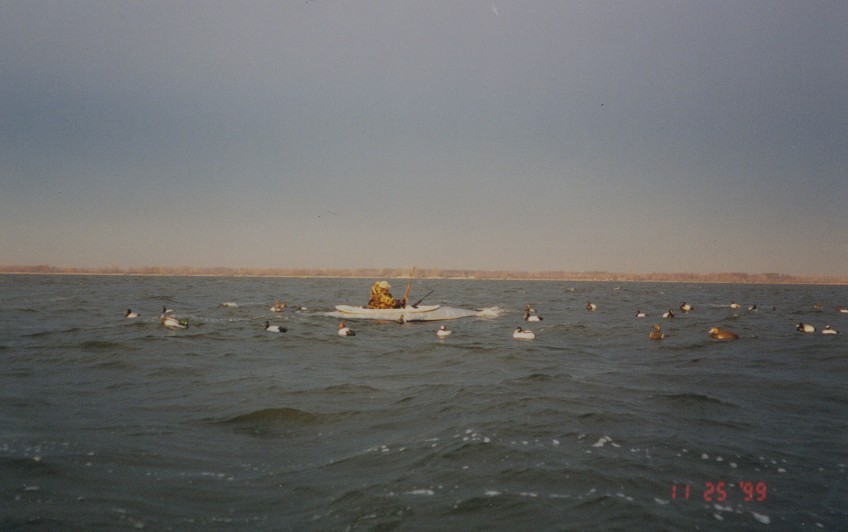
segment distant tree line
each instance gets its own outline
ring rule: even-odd
[[[654,273],[640,274],[597,271],[572,272],[558,271],[523,271],[417,268],[415,272],[415,278],[518,280],[645,282],[673,282],[751,284],[848,284],[848,277],[820,276],[796,276],[778,273],[762,273],[752,274],[741,272],[711,273],[706,274],[692,273]],[[396,268],[325,269],[301,268],[237,268],[223,267],[153,266],[130,268],[120,268],[115,266],[96,268],[59,267],[47,265],[0,265],[0,273],[43,274],[197,276],[246,277],[319,277],[342,278],[408,278],[411,270]]]

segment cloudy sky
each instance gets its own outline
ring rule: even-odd
[[[836,1],[488,1],[307,0],[285,2],[0,0],[0,264],[49,264],[57,266],[202,266],[316,268],[405,267],[633,272],[774,272],[811,275],[848,275],[848,3]]]

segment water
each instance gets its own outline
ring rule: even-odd
[[[466,308],[501,307],[501,316],[446,321],[453,335],[437,340],[438,323],[350,322],[358,336],[336,336],[337,320],[323,315],[336,303],[361,304],[367,299],[371,279],[178,278],[75,276],[0,276],[0,530],[256,528],[265,529],[738,529],[846,529],[848,517],[848,335],[800,334],[793,327],[801,321],[848,331],[848,314],[836,313],[835,306],[848,303],[848,287],[416,280],[411,297],[435,290],[427,302]],[[163,304],[191,322],[188,330],[167,331],[157,320]],[[706,331],[713,325],[731,329],[742,337],[734,342],[712,341]],[[538,334],[534,341],[514,341],[510,333],[518,325],[528,325]],[[269,310],[275,298],[308,308],[276,315]],[[545,320],[524,324],[521,315],[529,302]],[[652,323],[661,323],[668,337],[659,342],[647,339]],[[265,319],[289,329],[277,336],[262,330]],[[142,315],[133,321],[122,318],[128,306]],[[684,300],[695,307],[688,315],[676,310]],[[659,318],[669,307],[678,312],[674,321]],[[599,305],[595,313],[584,310],[588,300]],[[735,312],[727,306],[734,299],[744,306]],[[635,319],[636,308],[649,314]]]

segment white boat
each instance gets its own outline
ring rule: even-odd
[[[420,305],[416,307],[411,306],[393,309],[376,309],[359,306],[337,305],[334,312],[327,313],[328,316],[346,319],[366,319],[392,321],[435,321],[456,319],[475,316],[488,317],[492,316],[492,309],[484,309],[480,311],[475,311],[452,307],[447,307],[439,305]]]
[[[441,307],[438,305],[420,305],[416,307],[407,307],[388,309],[377,309],[359,306],[338,305],[334,307],[340,312],[356,314],[371,314],[377,312],[392,312],[399,316],[405,314],[431,312]]]

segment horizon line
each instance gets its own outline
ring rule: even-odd
[[[155,266],[120,268],[115,266],[101,267],[61,267],[41,264],[37,265],[0,265],[0,274],[89,275],[163,276],[248,277],[305,277],[328,278],[410,278],[414,277],[436,279],[501,280],[598,281],[730,283],[741,284],[848,284],[848,277],[828,275],[799,275],[770,272],[753,273],[741,272],[714,272],[710,273],[676,272],[626,273],[595,270],[578,271],[552,270],[531,271],[523,270],[490,270],[455,268],[414,268],[417,275],[404,268],[277,268],[231,267]]]

